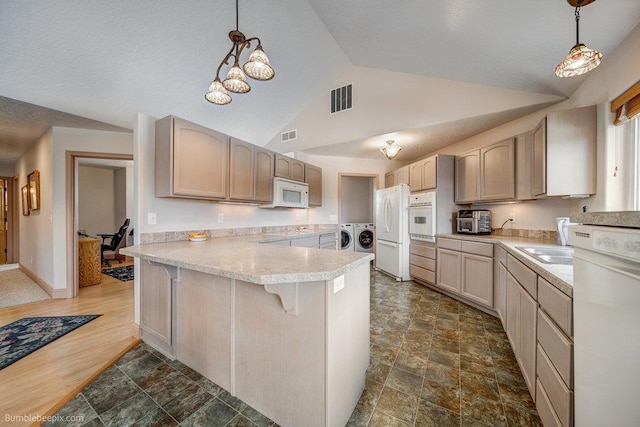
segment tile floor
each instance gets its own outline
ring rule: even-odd
[[[412,282],[398,283],[384,275],[372,271],[371,280],[371,361],[363,394],[348,423],[353,426],[540,426],[540,421],[499,320],[448,297]],[[97,426],[107,425],[256,426],[272,426],[276,424],[204,377],[177,361],[170,361],[146,345],[141,344],[125,355],[57,413],[62,416],[82,416],[83,421],[75,425]]]

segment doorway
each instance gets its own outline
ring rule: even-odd
[[[14,243],[15,239],[14,233],[18,230],[14,230],[15,226],[15,212],[14,189],[14,178],[6,177],[0,177],[0,265],[17,262],[15,258],[16,249]]]

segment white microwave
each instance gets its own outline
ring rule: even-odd
[[[267,208],[285,207],[288,208],[308,208],[308,184],[302,182],[294,181],[282,178],[276,177],[274,181],[273,203],[266,205],[260,205],[260,207]]]

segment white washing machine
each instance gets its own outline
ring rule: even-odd
[[[354,224],[341,224],[340,229],[341,229],[340,238],[340,249],[342,250],[355,251]]]
[[[354,223],[355,241],[355,252],[367,252],[372,253],[374,248],[375,238],[375,227],[373,223]]]

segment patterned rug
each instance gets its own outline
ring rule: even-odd
[[[100,316],[101,315],[83,315],[79,316],[64,316],[24,318],[9,324],[0,328],[0,370],[8,366],[44,346]]]
[[[117,279],[121,281],[129,281],[134,279],[134,265],[129,265],[127,266],[110,268],[102,270],[102,273],[108,275]]]

